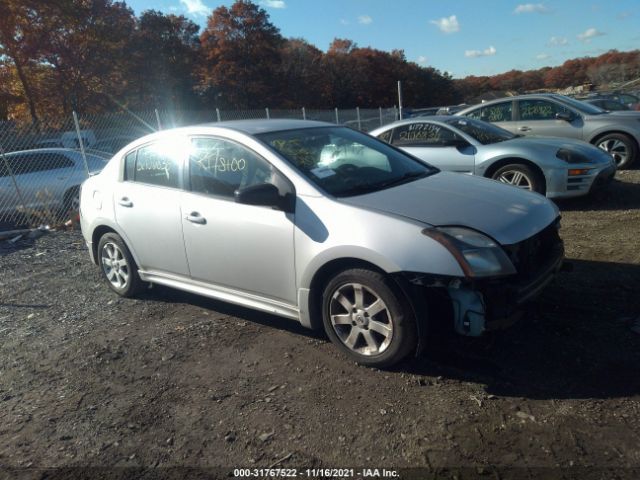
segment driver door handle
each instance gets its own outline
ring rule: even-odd
[[[531,128],[527,126],[522,126],[518,128],[518,130],[523,132],[530,131],[531,131]]]
[[[206,224],[206,218],[200,215],[199,212],[191,212],[190,214],[185,217],[185,219],[193,223],[198,224],[202,224],[202,225]]]
[[[118,204],[124,207],[130,208],[133,206],[133,202],[127,197],[123,197],[119,200]]]

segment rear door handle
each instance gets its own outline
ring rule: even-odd
[[[191,212],[190,214],[185,217],[185,219],[193,223],[200,224],[206,224],[206,219],[197,212]]]
[[[520,131],[524,131],[522,132],[529,131],[532,129],[530,127],[526,126],[522,126],[517,129]]]
[[[127,197],[122,197],[119,201],[118,203],[122,206],[125,207],[130,208],[133,206],[133,202]]]

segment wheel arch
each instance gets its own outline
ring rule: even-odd
[[[139,260],[136,254],[132,249],[126,235],[125,235],[112,225],[106,224],[100,224],[93,229],[91,236],[91,241],[92,257],[96,265],[99,265],[98,253],[97,251],[99,242],[101,237],[108,233],[114,233],[120,236],[125,245],[128,249],[136,265],[140,265]]]
[[[527,166],[531,168],[544,179],[545,184],[544,185],[545,193],[547,188],[547,178],[545,175],[543,170],[535,163],[530,160],[520,157],[506,157],[498,160],[491,164],[484,172],[483,176],[487,178],[492,178],[493,174],[498,170],[503,167],[510,164],[522,164]]]
[[[599,132],[589,138],[588,143],[595,144],[602,138],[608,135],[614,134],[623,135],[630,138],[635,144],[636,148],[640,147],[638,141],[633,134],[623,130],[619,129],[612,130],[608,130]]]
[[[610,131],[601,132],[592,137],[588,142],[596,146],[597,142],[606,136],[613,134],[622,135],[628,137],[635,145],[637,152],[640,152],[640,145],[638,141],[634,135],[622,130],[608,130]]]
[[[354,257],[343,257],[330,260],[324,264],[314,273],[309,286],[309,305],[308,309],[311,326],[314,329],[322,329],[323,324],[321,315],[322,297],[323,290],[331,278],[339,272],[354,268],[362,268],[376,271],[385,275],[390,275],[386,271],[374,263]]]

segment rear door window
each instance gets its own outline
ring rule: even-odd
[[[529,100],[519,100],[519,109],[520,119],[525,121],[546,120],[555,120],[557,113],[571,114],[572,112],[567,108],[557,103],[545,100],[533,99]]]
[[[467,114],[466,116],[492,123],[512,121],[512,101],[500,102],[502,103],[493,104],[479,108]]]
[[[179,142],[171,141],[164,142],[156,142],[140,148],[136,151],[125,156],[125,180],[152,185],[171,188],[180,188],[181,184],[181,176],[182,164],[184,156],[184,148]]]

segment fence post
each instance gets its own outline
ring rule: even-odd
[[[86,176],[89,177],[89,170],[85,150],[84,146],[84,142],[82,138],[80,127],[77,115],[74,110],[72,113],[78,138],[81,153],[84,163]]]
[[[6,158],[4,150],[0,144],[0,155],[5,165],[7,171],[12,180],[15,189],[23,212],[26,214],[26,205],[24,201],[24,198],[15,178],[15,177],[9,163]]]
[[[360,111],[359,106],[356,107],[357,120],[358,126],[358,130],[362,130],[361,122]]]
[[[267,106],[265,109],[266,115],[266,119],[270,119],[270,114],[269,109]]]
[[[219,108],[216,108],[217,121],[220,122],[221,122],[221,117]]]
[[[306,114],[305,107],[302,107],[302,116],[303,120],[306,120]]]
[[[159,114],[157,107],[155,110],[155,114],[157,122],[159,132],[161,129],[162,131],[162,127]]]
[[[339,108],[335,107],[335,112],[336,124],[337,124],[341,123],[339,121],[338,109]]]
[[[380,126],[384,125],[383,124],[383,120],[382,107],[379,107],[379,112]]]

